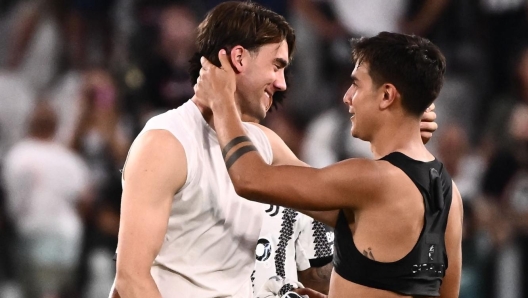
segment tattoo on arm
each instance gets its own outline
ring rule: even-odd
[[[251,143],[251,139],[249,137],[245,136],[238,136],[240,137],[236,137],[229,142],[222,150],[222,154],[224,159],[226,159],[228,152],[237,145],[244,142],[248,142]]]
[[[256,147],[254,146],[249,138],[245,136],[240,136],[233,139],[222,149],[222,153],[225,160],[227,170],[241,157],[245,154],[252,151],[258,151]],[[246,141],[248,144],[241,146],[237,149],[227,158],[228,152],[235,146]]]
[[[375,260],[375,259],[373,255],[372,250],[369,246],[368,251],[367,250],[363,250],[363,255],[370,259]]]

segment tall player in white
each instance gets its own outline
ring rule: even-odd
[[[179,108],[172,110],[151,119],[132,145],[123,174],[123,190],[114,297],[252,297],[251,277],[255,262],[255,249],[262,223],[262,204],[249,202],[236,195],[220,151],[210,111],[199,104],[193,98]],[[255,119],[262,120],[271,104],[274,92],[286,90],[284,69],[289,63],[295,39],[292,29],[283,17],[256,4],[244,2],[225,2],[214,8],[198,28],[195,82],[201,67],[199,59],[201,55],[215,55],[222,48],[229,49],[234,66],[237,70],[239,87],[237,94],[239,110]],[[296,159],[290,150],[284,150],[283,142],[271,131],[253,124],[245,124],[249,137],[269,164],[284,164]]]

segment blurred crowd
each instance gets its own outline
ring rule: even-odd
[[[0,8],[0,298],[107,297],[115,272],[113,258],[117,243],[121,191],[120,176],[131,142],[150,117],[181,105],[194,94],[188,73],[188,61],[194,52],[195,29],[208,10],[223,0],[1,0]],[[465,205],[461,298],[528,298],[528,118],[528,0],[254,0],[286,17],[296,31],[297,45],[295,57],[289,71],[289,89],[284,105],[268,114],[265,124],[277,132],[300,158],[315,167],[322,167],[349,157],[371,157],[369,145],[349,136],[350,120],[341,98],[351,82],[350,38],[375,35],[380,31],[411,33],[427,37],[441,48],[448,61],[444,87],[436,104],[439,128],[427,146],[445,165],[460,189]]]

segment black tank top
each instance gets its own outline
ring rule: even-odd
[[[437,161],[425,162],[414,160],[399,152],[394,152],[380,159],[389,162],[400,169],[412,180],[423,196],[425,209],[424,226],[417,242],[412,250],[404,257],[398,261],[386,263],[378,262],[368,258],[358,251],[353,240],[346,216],[341,209],[339,213],[335,228],[335,241],[334,266],[337,273],[344,278],[354,283],[373,288],[391,291],[399,294],[413,296],[440,296],[439,291],[448,263],[444,239],[452,197],[452,180],[441,162]]]

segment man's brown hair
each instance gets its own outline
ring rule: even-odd
[[[220,67],[220,63],[218,57],[218,53],[221,49],[225,49],[228,55],[233,47],[239,45],[252,52],[257,53],[260,47],[267,44],[275,43],[279,43],[285,40],[287,42],[289,59],[291,60],[295,45],[295,38],[294,31],[284,18],[284,17],[255,3],[243,1],[228,1],[218,5],[210,11],[198,27],[197,42],[196,40],[197,51],[190,61],[190,74],[192,83],[196,84],[200,69],[201,69],[200,57],[204,57],[210,61],[216,66]],[[275,92],[273,106],[281,101],[283,97],[283,92]]]

